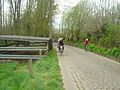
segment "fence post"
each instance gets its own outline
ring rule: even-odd
[[[42,53],[42,50],[39,50],[39,54],[41,57]]]
[[[29,68],[29,73],[32,78],[33,71],[32,73],[32,59],[30,59],[28,60]]]
[[[53,47],[52,43],[52,39],[51,38],[48,42],[48,52],[50,49],[51,51]]]

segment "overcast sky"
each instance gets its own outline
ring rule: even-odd
[[[55,17],[55,24],[54,22],[55,27],[58,27],[60,22],[61,22],[62,14],[63,12],[71,7],[75,6],[80,0],[55,0],[56,2],[59,6],[59,11],[57,15]]]

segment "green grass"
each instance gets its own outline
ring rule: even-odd
[[[38,61],[34,62],[33,67],[33,75],[31,78],[28,72],[28,64],[26,63],[22,64],[13,62],[5,63],[0,63],[0,90],[64,90],[63,87],[63,85],[60,73],[60,68],[59,68],[57,56],[55,50],[54,50],[50,52],[49,52],[48,56]]]

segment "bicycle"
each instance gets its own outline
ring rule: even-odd
[[[88,51],[88,45],[86,43],[85,47],[85,51]]]
[[[62,57],[63,49],[64,51],[64,46],[62,44],[59,48],[59,52]]]

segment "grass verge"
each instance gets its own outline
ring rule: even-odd
[[[51,51],[50,51],[47,57],[44,58],[33,63],[33,77],[31,78],[28,72],[28,64],[26,63],[22,64],[14,62],[4,63],[0,63],[0,90],[64,90],[63,87],[63,85],[60,73],[60,68],[59,68],[57,56],[55,50]]]
[[[98,46],[94,44],[90,44],[88,47],[88,50],[92,52],[96,53],[103,56],[113,59],[119,62],[120,62],[120,50],[119,49],[115,47],[116,48],[109,49],[99,46]],[[82,42],[77,42],[69,41],[64,42],[69,45],[70,45],[84,49],[84,46]]]

